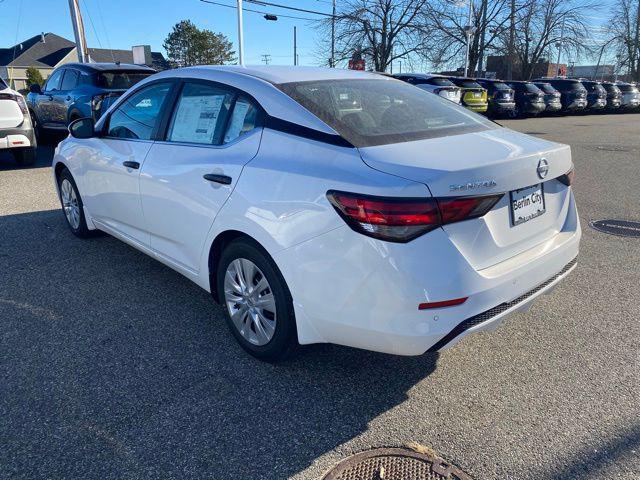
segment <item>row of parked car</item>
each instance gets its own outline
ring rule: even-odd
[[[510,81],[482,78],[471,78],[430,74],[405,73],[392,76],[455,102],[459,103],[476,112],[486,114],[493,117],[513,117],[537,115],[543,113],[562,113],[633,110],[640,108],[640,93],[636,84],[621,82],[603,82],[584,79],[575,79],[559,77],[549,78],[545,77],[527,81]]]

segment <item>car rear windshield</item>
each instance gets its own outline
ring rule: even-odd
[[[541,91],[535,84],[531,83],[521,83],[522,87],[524,91],[531,93],[542,93]]]
[[[404,82],[379,79],[350,79],[284,83],[278,86],[281,90],[323,121],[354,146],[363,147],[395,143],[481,131],[496,128],[496,125],[483,117],[438,96],[414,87]]]
[[[540,83],[535,85],[545,93],[550,94],[556,93],[557,91],[555,88],[548,83]]]
[[[637,86],[629,84],[617,84],[618,88],[623,92],[638,93],[638,89]]]
[[[621,91],[617,85],[611,84],[604,84],[603,86],[608,93],[611,93],[616,94],[621,92]]]
[[[576,81],[561,80],[557,80],[552,84],[562,90],[570,91],[574,91],[584,90],[584,88],[580,82]]]
[[[96,86],[107,89],[127,89],[153,74],[153,72],[127,71],[122,71],[105,71],[101,72],[96,75]]]
[[[483,88],[482,86],[475,81],[471,80],[457,80],[457,85],[462,87],[465,88]]]
[[[433,78],[425,79],[417,79],[415,83],[427,83],[432,85],[441,86],[455,86],[455,84],[448,79],[447,78],[439,77],[431,77]]]

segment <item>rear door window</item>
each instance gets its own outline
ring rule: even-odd
[[[258,126],[259,116],[259,110],[253,102],[244,96],[240,96],[236,101],[233,107],[233,109],[224,137],[224,144],[228,143],[248,133]]]
[[[190,143],[206,145],[220,145],[231,106],[235,96],[232,92],[211,84],[199,83],[186,83],[180,95],[171,120],[167,136],[167,141],[172,142]],[[245,123],[239,124],[244,118],[238,117],[235,125],[239,128],[237,136],[242,129]]]
[[[66,91],[73,90],[77,86],[79,73],[78,71],[71,69],[66,69],[62,82],[60,90]]]

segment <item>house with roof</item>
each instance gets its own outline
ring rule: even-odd
[[[0,48],[0,77],[7,81],[14,89],[28,89],[26,71],[30,67],[36,67],[45,79],[49,76],[52,71],[59,66],[64,64],[78,61],[78,57],[75,43],[65,38],[52,33],[42,33],[13,46],[6,48]],[[89,48],[89,57],[92,62],[109,62],[132,63],[149,66],[159,70],[164,70],[170,68],[168,63],[161,52],[152,52],[150,46],[146,45],[135,46],[130,50],[106,49]]]

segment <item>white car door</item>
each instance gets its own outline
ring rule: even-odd
[[[217,213],[230,195],[244,167],[258,152],[262,131],[260,127],[261,111],[253,101],[234,89],[209,81],[189,80],[184,83],[167,124],[165,138],[154,143],[141,170],[140,191],[143,211],[150,236],[151,248],[168,262],[189,273],[197,273],[205,240]]]
[[[83,177],[83,197],[94,221],[110,231],[145,247],[149,248],[149,236],[142,211],[139,192],[139,179],[140,169],[151,148],[163,105],[168,98],[175,82],[165,81],[146,86],[128,96],[110,116],[106,121],[103,135],[93,139],[89,145],[91,151],[86,155],[85,170]]]

